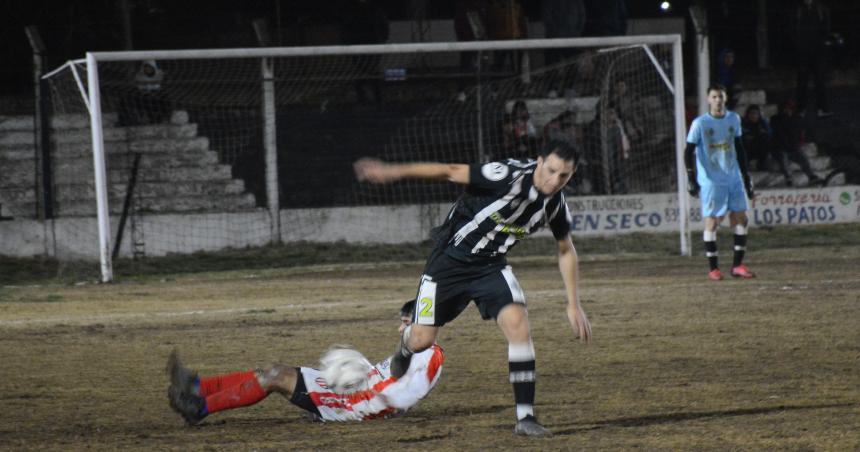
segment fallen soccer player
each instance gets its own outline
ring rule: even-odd
[[[168,390],[169,405],[191,425],[199,424],[206,417],[217,412],[256,404],[272,393],[280,393],[295,405],[309,412],[315,421],[358,421],[402,415],[430,392],[437,382],[441,373],[444,356],[442,348],[435,344],[426,350],[413,356],[406,374],[399,378],[391,377],[389,358],[370,367],[364,387],[351,393],[333,392],[320,369],[274,364],[265,368],[204,377],[183,366],[175,350],[168,359],[167,370],[171,380]],[[402,307],[400,314],[400,332],[411,324],[415,302],[411,300]]]

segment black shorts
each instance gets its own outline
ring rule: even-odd
[[[302,374],[301,369],[296,367],[297,377],[296,386],[290,398],[290,402],[314,415],[318,418],[322,418],[320,413],[310,396]]]
[[[416,307],[413,319],[415,324],[441,326],[455,319],[466,307],[470,301],[474,301],[483,319],[495,319],[503,308],[510,303],[519,303],[525,305],[525,296],[510,266],[502,259],[474,262],[463,262],[452,257],[437,249],[429,258],[419,286]]]

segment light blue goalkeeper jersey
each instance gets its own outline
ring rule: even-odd
[[[740,116],[731,111],[727,111],[723,117],[719,118],[713,116],[709,113],[697,117],[693,122],[687,137],[687,142],[696,145],[697,179],[700,186],[711,185],[727,185],[742,183],[734,141],[735,137],[740,137],[742,133]]]

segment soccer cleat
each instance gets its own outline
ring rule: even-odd
[[[552,433],[547,429],[541,425],[533,415],[528,415],[517,421],[514,431],[515,435],[530,436],[552,436]]]
[[[731,276],[734,277],[746,279],[755,278],[756,275],[752,272],[749,269],[746,265],[742,264],[732,268],[731,272]]]
[[[713,269],[715,270],[711,270],[708,274],[709,279],[714,281],[718,281],[723,279],[723,277],[720,270],[718,269]]]
[[[169,356],[167,364],[167,372],[170,377],[172,387],[178,388],[181,392],[189,394],[198,395],[198,391],[196,387],[197,373],[183,366],[176,350],[173,350]]]
[[[206,403],[204,398],[193,394],[182,392],[177,386],[170,386],[168,389],[168,397],[171,408],[183,417],[189,426],[199,424],[207,415],[205,408]]]

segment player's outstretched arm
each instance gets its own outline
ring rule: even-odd
[[[565,286],[568,302],[566,310],[568,318],[575,335],[585,342],[590,342],[592,337],[591,326],[586,314],[579,301],[578,286],[578,257],[574,246],[568,234],[564,238],[558,241],[558,251],[559,267]]]
[[[462,184],[469,184],[469,166],[465,164],[421,163],[409,163],[397,164],[384,162],[380,160],[368,158],[363,158],[356,161],[353,165],[357,180],[380,184],[393,182],[403,179],[445,180]]]

